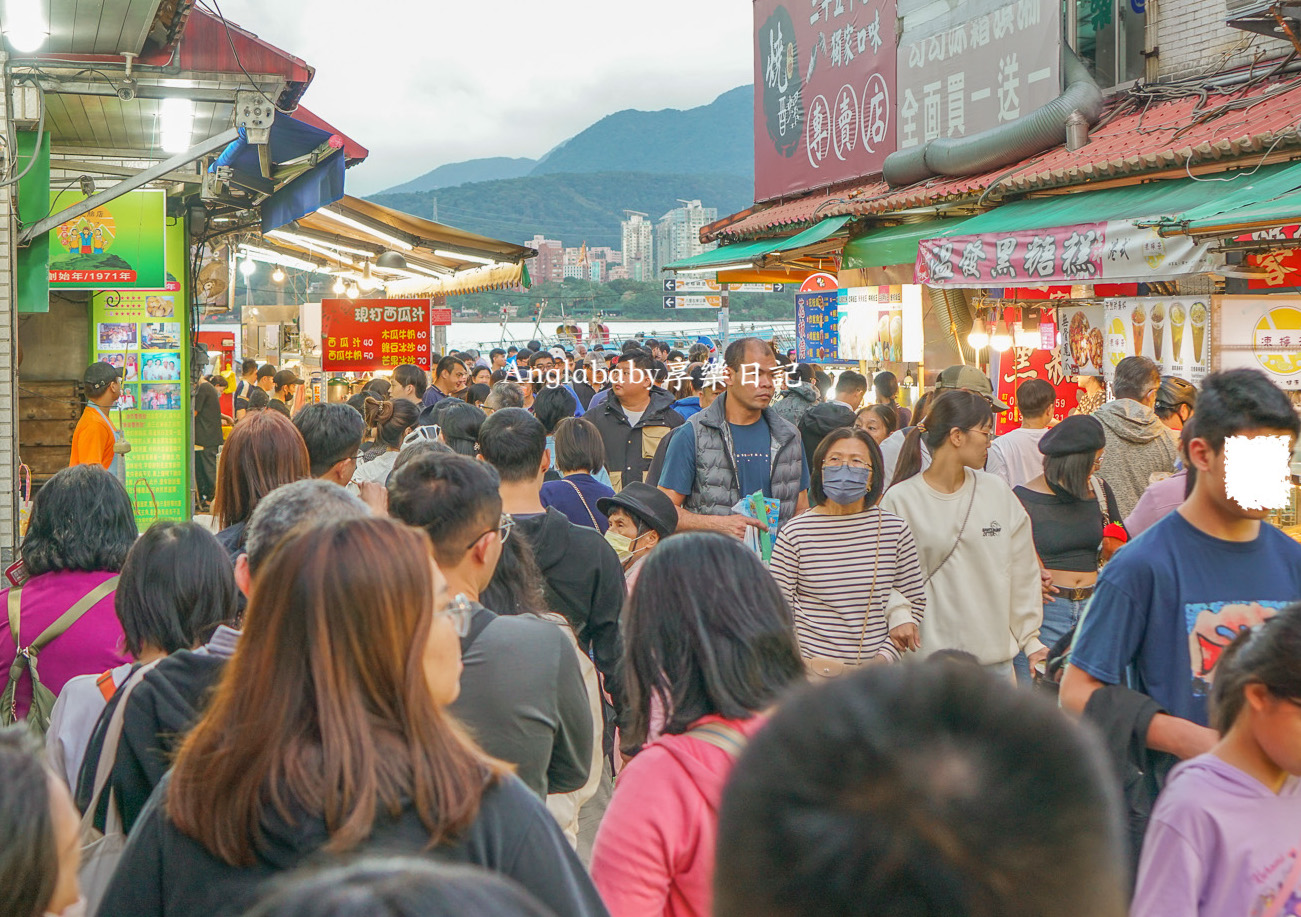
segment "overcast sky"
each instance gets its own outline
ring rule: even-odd
[[[222,12],[232,21],[312,64],[318,71],[303,104],[371,150],[369,160],[349,171],[349,192],[365,195],[407,181],[445,163],[490,156],[536,157],[606,115],[624,109],[690,108],[709,103],[720,93],[752,81],[752,0],[363,0],[311,0],[307,3],[219,0]]]

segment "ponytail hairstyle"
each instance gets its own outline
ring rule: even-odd
[[[932,399],[925,419],[908,433],[899,456],[891,486],[913,477],[922,470],[921,444],[923,440],[933,455],[947,440],[953,429],[968,430],[986,425],[993,422],[993,409],[986,397],[964,390],[948,390],[938,394]]]
[[[1240,715],[1245,704],[1245,688],[1252,683],[1262,684],[1276,698],[1301,705],[1301,666],[1296,665],[1301,656],[1301,602],[1281,610],[1271,619],[1248,629],[1243,629],[1223,653],[1215,667],[1209,702],[1211,725],[1222,735],[1226,734]]]
[[[393,401],[366,398],[363,413],[368,429],[373,431],[375,442],[391,450],[398,450],[407,432],[416,425],[419,415],[419,408],[415,403],[405,399]]]

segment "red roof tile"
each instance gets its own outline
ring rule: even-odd
[[[725,219],[707,228],[709,239],[729,240],[766,235],[835,215],[868,216],[974,197],[988,192],[991,203],[1024,192],[1130,177],[1219,162],[1230,168],[1257,165],[1268,153],[1301,146],[1301,79],[1203,95],[1195,91],[1183,99],[1146,105],[1132,95],[1120,98],[1092,133],[1088,144],[1073,153],[1060,146],[1006,168],[964,178],[935,178],[907,188],[892,190],[878,179],[777,204],[728,223]]]

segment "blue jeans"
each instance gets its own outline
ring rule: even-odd
[[[1057,596],[1043,603],[1043,619],[1039,637],[1041,642],[1050,649],[1077,624],[1087,604],[1087,600],[1072,600]],[[1018,681],[1024,683],[1031,681],[1027,658],[1024,653],[1019,653],[1013,661]]]

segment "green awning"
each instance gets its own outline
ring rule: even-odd
[[[1268,224],[1280,225],[1301,221],[1301,163],[1289,163],[1242,176],[1234,182],[1206,183],[1213,199],[1185,211],[1177,217],[1177,222],[1194,232],[1217,226]]]
[[[850,220],[851,216],[838,216],[825,219],[817,224],[793,236],[780,239],[766,239],[721,246],[710,251],[665,265],[664,270],[697,270],[726,265],[749,265],[767,255],[796,251],[825,241],[841,231]]]
[[[933,238],[954,230],[967,223],[967,219],[939,220],[881,228],[850,240],[845,246],[843,260],[843,269],[864,269],[903,264],[912,265],[917,259],[919,242],[924,239]]]

